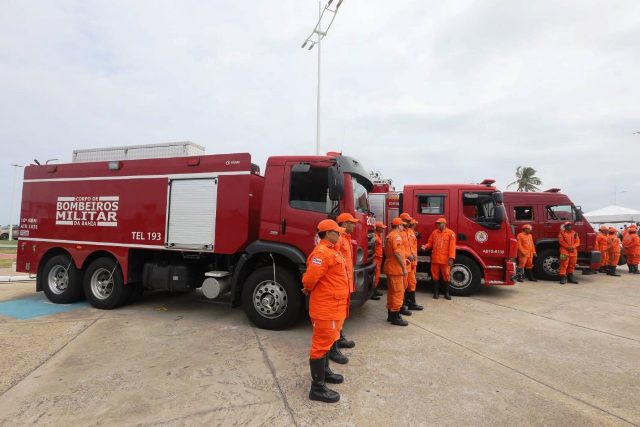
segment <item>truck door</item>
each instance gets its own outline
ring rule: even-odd
[[[306,253],[310,253],[315,245],[316,227],[317,223],[327,218],[331,211],[332,203],[329,198],[328,189],[328,164],[312,165],[306,170],[297,171],[295,167],[296,162],[287,162],[285,169],[281,214],[280,241],[291,245]]]
[[[172,248],[201,249],[214,250],[217,200],[217,194],[218,178],[207,178],[205,179],[174,179],[169,181],[168,205],[166,239],[165,246]]]
[[[543,231],[538,224],[538,217],[536,214],[536,206],[531,204],[523,203],[521,204],[514,204],[509,206],[510,211],[509,214],[512,223],[515,229],[515,236],[522,231],[522,226],[526,224],[532,225],[533,229],[533,237],[535,242],[540,239],[543,233]]]
[[[557,239],[563,222],[576,220],[576,213],[572,204],[554,204],[544,206],[544,238]]]
[[[436,227],[435,223],[438,218],[443,217],[450,221],[450,199],[448,190],[438,191],[428,191],[422,192],[418,189],[415,194],[415,215],[419,223],[418,227],[422,235],[419,242],[425,243],[431,233]],[[405,193],[405,197],[410,196]]]

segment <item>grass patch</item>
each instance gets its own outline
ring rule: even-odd
[[[18,240],[10,240],[12,241],[6,240],[0,240],[0,246],[17,246],[18,242]]]
[[[0,248],[0,253],[5,254],[16,254],[17,252],[17,248]]]
[[[13,263],[16,261],[14,260],[4,260],[0,259],[0,268],[11,268]]]

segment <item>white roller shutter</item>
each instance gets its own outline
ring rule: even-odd
[[[217,178],[210,179],[178,179],[170,181],[169,209],[167,231],[167,246],[172,247],[194,249],[213,249],[215,242],[215,233],[217,198]]]

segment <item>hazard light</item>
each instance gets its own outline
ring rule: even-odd
[[[559,188],[551,188],[549,189],[544,191],[544,192],[553,193],[557,193],[561,191]]]
[[[493,185],[495,182],[495,180],[493,179],[484,179],[480,184],[482,185],[489,186]]]

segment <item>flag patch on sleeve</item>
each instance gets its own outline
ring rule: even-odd
[[[312,263],[312,264],[320,266],[321,264],[322,266],[322,259],[315,257],[313,257],[311,261]]]

